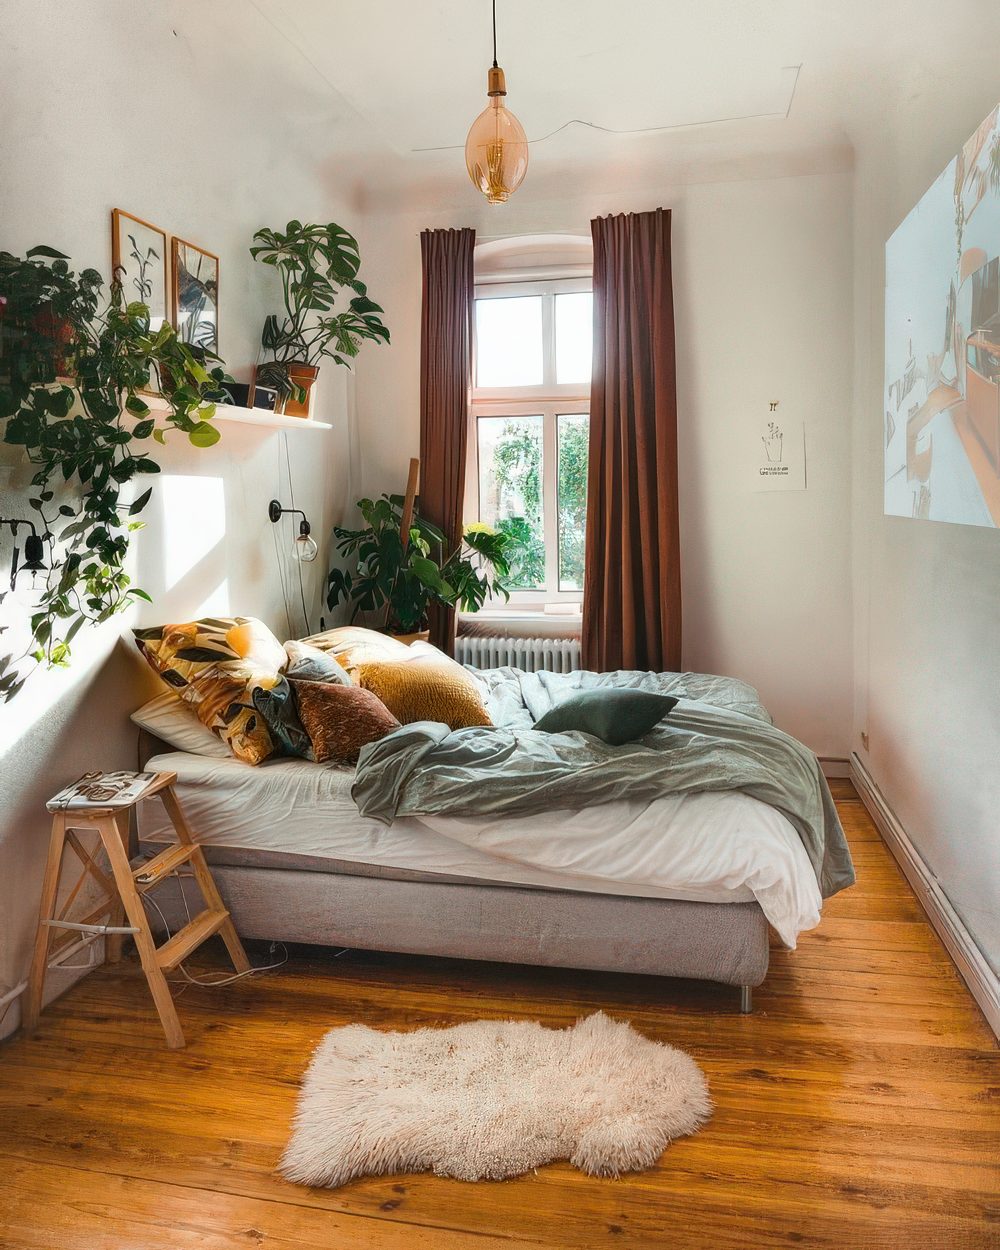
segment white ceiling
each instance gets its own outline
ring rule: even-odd
[[[497,0],[499,61],[506,71],[510,106],[532,140],[530,181],[557,189],[570,180],[661,178],[665,166],[678,176],[763,162],[777,163],[850,156],[852,123],[862,99],[870,106],[887,76],[933,77],[935,48],[941,39],[966,39],[994,8],[991,0],[823,0]],[[434,199],[463,192],[461,149],[470,123],[485,105],[485,74],[491,59],[490,0],[212,0],[170,0],[174,15],[211,64],[216,40],[227,61],[242,59],[242,90],[268,91],[293,128],[305,118],[313,125],[326,121],[332,161],[339,159],[362,195],[389,203],[405,189]]]

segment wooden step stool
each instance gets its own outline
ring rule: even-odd
[[[119,961],[124,936],[131,933],[170,1049],[184,1047],[184,1037],[165,974],[173,970],[210,936],[219,932],[238,973],[250,970],[248,959],[201,850],[194,837],[173,789],[176,773],[156,773],[137,797],[86,810],[66,810],[52,801],[47,805],[53,820],[24,1019],[24,1030],[30,1034],[38,1024],[46,969],[78,941],[80,933],[106,937],[107,962]],[[155,944],[141,895],[173,874],[188,862],[207,906],[160,947]],[[161,799],[177,835],[177,843],[133,871],[128,854],[130,813],[135,804],[156,795]],[[59,911],[55,911],[63,851],[68,844],[85,869]],[[100,905],[75,921],[68,918],[70,908],[89,874],[106,894]],[[76,835],[80,831],[97,831],[109,859],[111,879]],[[67,930],[49,949],[53,929]]]

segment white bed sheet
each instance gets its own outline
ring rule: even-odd
[[[649,802],[623,801],[531,816],[471,820],[439,817],[404,818],[389,827],[359,814],[350,796],[353,769],[298,760],[279,760],[253,768],[240,761],[173,752],[153,757],[147,768],[177,773],[178,795],[199,838],[204,844],[320,857],[510,883],[620,895],[728,903],[756,899],[783,942],[793,948],[798,934],[818,924],[822,899],[802,842],[785,816],[767,805],[740,792],[709,792],[662,797]],[[141,805],[139,828],[143,839],[155,841],[171,836],[159,803]]]

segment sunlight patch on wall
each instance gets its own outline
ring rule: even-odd
[[[164,590],[171,591],[218,547],[224,544],[226,535],[225,487],[222,478],[165,474],[160,483],[162,515]],[[228,602],[228,590],[224,581],[208,593],[211,606],[215,607],[221,591]],[[210,606],[207,599],[202,606]]]

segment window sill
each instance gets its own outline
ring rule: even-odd
[[[486,610],[473,614],[460,614],[458,629],[459,636],[492,637],[580,637],[583,619],[579,611],[572,613],[548,613],[534,609],[507,608],[503,609]]]

